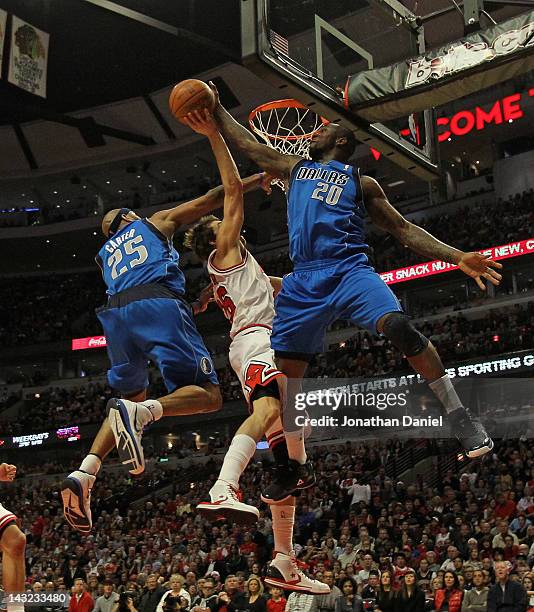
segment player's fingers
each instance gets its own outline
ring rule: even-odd
[[[502,279],[502,275],[494,270],[488,267],[486,271],[486,275],[487,274],[495,279],[500,280]]]
[[[495,278],[488,273],[484,273],[483,276],[485,278],[494,285],[497,286],[500,284],[500,280],[496,278]]]
[[[481,276],[477,276],[476,275],[475,280],[479,288],[483,291],[487,290],[486,289],[486,287],[480,277]]]
[[[501,263],[491,260],[487,260],[486,264],[494,268],[501,269],[503,268],[503,265]]]

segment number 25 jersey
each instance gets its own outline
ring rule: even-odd
[[[332,263],[332,260],[342,260],[367,249],[364,233],[364,223],[365,211],[359,173],[358,169],[348,164],[333,160],[327,163],[322,163],[304,159],[295,166],[291,174],[287,196],[290,255],[293,264],[298,268],[299,264],[322,263]]]
[[[101,268],[108,295],[113,295],[131,287],[152,283],[160,283],[181,296],[185,290],[185,278],[179,267],[179,256],[173,245],[172,240],[159,231],[149,219],[139,219],[129,224],[106,241],[96,257],[96,261]]]

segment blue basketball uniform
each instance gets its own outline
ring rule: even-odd
[[[184,299],[185,279],[179,267],[179,256],[170,239],[165,236],[146,218],[131,223],[106,241],[95,259],[101,268],[109,297],[107,305],[97,310],[97,315],[103,327],[111,366],[108,372],[108,380],[111,387],[127,395],[148,387],[147,365],[150,358],[161,372],[167,390],[171,392],[180,387],[193,384],[218,383],[211,358],[196,328],[190,307]]]
[[[311,354],[323,351],[327,328],[338,319],[348,320],[376,334],[376,324],[382,316],[390,312],[402,311],[402,307],[394,294],[370,265],[366,253],[368,246],[365,242],[364,229],[365,209],[358,168],[333,160],[327,164],[303,159],[293,168],[287,194],[290,255],[295,270],[284,277],[281,290],[275,302],[276,313],[271,340],[272,349],[281,352]]]

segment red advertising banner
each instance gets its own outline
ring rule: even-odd
[[[457,269],[458,266],[440,261],[439,260],[422,263],[386,272],[380,274],[381,278],[388,284],[393,284],[439,274]],[[530,253],[534,253],[534,238],[493,247],[480,251],[483,255],[488,255],[491,259],[498,260],[525,255]]]
[[[72,339],[72,351],[94,348],[100,348],[106,346],[106,340],[105,336],[92,336],[94,337],[78,338]]]

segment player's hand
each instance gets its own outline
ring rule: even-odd
[[[220,98],[218,90],[215,84],[211,81],[209,81],[208,84],[212,91],[214,95],[215,101],[215,108],[216,108],[221,104],[220,102]]]
[[[209,303],[214,301],[213,289],[213,285],[210,283],[208,286],[204,287],[200,293],[198,300],[199,304],[199,312],[204,312],[207,308]]]
[[[16,475],[17,467],[14,465],[3,463],[0,466],[0,481],[9,482],[13,481]]]
[[[270,174],[266,172],[263,172],[261,181],[260,186],[263,191],[268,195],[271,195],[272,191],[272,186],[271,188],[272,183],[275,178],[275,177]]]
[[[475,252],[469,252],[463,254],[458,264],[459,268],[466,274],[475,280],[480,289],[484,291],[486,287],[482,279],[484,278],[495,286],[499,285],[503,275],[496,272],[494,268],[498,269],[502,269],[502,264],[491,260],[488,256]]]
[[[219,132],[217,124],[208,109],[199,110],[193,111],[181,119],[183,123],[198,133],[209,137]]]

